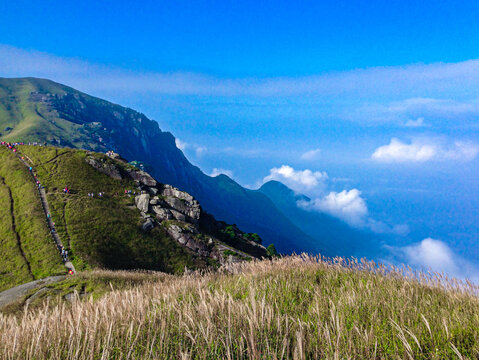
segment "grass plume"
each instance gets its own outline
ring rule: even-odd
[[[415,359],[475,358],[479,356],[479,314],[478,287],[470,283],[448,278],[440,274],[429,274],[379,265],[372,262],[338,259],[329,260],[303,255],[272,260],[237,264],[218,272],[194,273],[182,276],[157,275],[128,290],[114,290],[99,299],[76,300],[72,303],[61,302],[53,306],[47,303],[40,309],[25,310],[22,315],[0,315],[0,357],[7,359],[21,358],[50,359],[167,359],[172,358],[195,359],[229,359],[390,358]],[[134,273],[97,271],[98,276],[122,276],[126,278],[144,275]]]

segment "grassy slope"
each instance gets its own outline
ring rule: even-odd
[[[10,152],[2,146],[0,150],[0,246],[2,258],[0,262],[0,291],[22,283],[52,275],[65,273],[65,269],[62,264],[60,256],[55,247],[45,222],[40,200],[34,183],[28,171],[20,161]],[[25,252],[23,256],[17,243],[17,238],[12,226],[11,201],[12,197],[16,230],[20,239],[21,249]],[[27,262],[31,269],[30,273]]]
[[[41,140],[50,143],[58,141],[63,144],[68,144],[72,141],[77,140],[76,147],[83,148],[96,148],[95,144],[89,141],[87,137],[81,135],[84,131],[82,126],[63,119],[54,111],[44,103],[40,101],[31,101],[31,92],[37,92],[61,94],[71,90],[70,88],[51,82],[38,79],[28,78],[19,79],[14,82],[9,79],[0,79],[0,132],[4,141],[17,141],[21,139],[26,142],[30,141],[33,142]],[[8,126],[14,130],[8,131],[4,131]]]
[[[195,258],[186,250],[169,238],[164,230],[160,227],[146,233],[141,230],[141,218],[139,212],[134,206],[134,198],[123,195],[125,189],[135,189],[134,183],[130,181],[113,179],[97,171],[85,162],[87,151],[50,147],[21,146],[20,151],[31,159],[41,182],[45,186],[52,216],[63,242],[70,247],[71,258],[78,270],[101,266],[113,269],[135,269],[139,268],[173,272],[180,272],[187,268],[204,266],[201,260]],[[86,196],[92,192],[97,194],[101,191],[105,193],[103,198]],[[71,194],[63,194],[62,190],[67,185],[71,190]],[[104,155],[95,154],[107,161],[112,161]]]
[[[16,301],[0,309],[0,313],[7,314],[22,315],[28,300],[28,309],[38,309],[42,307],[47,300],[50,308],[59,304],[68,296],[78,297],[81,299],[89,299],[96,300],[100,298],[113,290],[127,290],[143,284],[162,281],[172,275],[160,272],[141,272],[121,271],[93,270],[92,271],[80,272],[73,276],[69,276],[62,280],[48,285],[44,287],[40,286]]]
[[[184,277],[172,276],[145,283],[132,290],[114,291],[96,301],[76,302],[71,307],[61,304],[51,307],[48,312],[43,309],[13,317],[0,315],[0,343],[7,344],[0,349],[0,357],[8,354],[23,358],[63,358],[75,352],[78,359],[95,358],[153,358],[240,359],[312,358],[443,359],[456,358],[459,352],[463,358],[479,358],[479,309],[478,287],[469,286],[459,290],[456,282],[437,277],[420,276],[414,280],[406,278],[398,271],[387,272],[370,264],[342,264],[318,261],[312,258],[290,257],[276,260],[240,264],[231,269],[234,275],[217,273],[199,274]],[[10,340],[17,334],[15,351]]]

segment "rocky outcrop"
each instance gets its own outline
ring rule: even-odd
[[[189,228],[183,228],[176,224],[168,224],[166,227],[167,231],[172,238],[182,245],[197,253],[202,256],[209,256],[211,252],[207,245],[199,241],[195,240],[194,235],[195,229]]]
[[[87,156],[85,160],[87,163],[97,170],[115,179],[119,180],[123,178],[120,172],[120,171],[116,165],[110,162],[106,162],[103,158],[98,159],[92,156]]]
[[[147,231],[146,232],[151,230],[155,227],[155,223],[153,219],[149,218],[147,218],[145,222],[142,225],[142,227],[143,231]]]
[[[149,174],[144,171],[140,170],[127,170],[128,174],[130,178],[139,182],[139,183],[149,187],[154,187],[158,184],[156,180]]]
[[[142,194],[135,197],[135,203],[139,210],[145,213],[148,213],[149,209],[150,195],[148,194]]]
[[[159,226],[163,227],[170,237],[186,248],[202,257],[208,257],[222,264],[247,260],[252,256],[260,258],[267,256],[266,248],[252,241],[240,230],[235,226],[229,226],[225,223],[214,219],[211,215],[204,212],[199,203],[193,196],[170,185],[158,183],[151,175],[146,172],[133,167],[125,162],[121,163],[115,161],[121,159],[117,153],[107,152],[108,157],[99,157],[92,154],[87,155],[86,162],[99,171],[115,179],[133,180],[136,184],[138,192],[134,199],[136,208],[140,211],[143,221],[141,226],[143,231],[148,232]]]

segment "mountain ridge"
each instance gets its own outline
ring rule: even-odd
[[[84,149],[101,152],[113,150],[129,160],[141,161],[153,167],[152,175],[163,183],[170,184],[195,196],[203,205],[205,209],[219,219],[236,224],[246,231],[259,233],[266,243],[274,243],[279,251],[287,253],[311,250],[310,244],[314,241],[294,224],[279,210],[269,198],[260,192],[246,189],[232,180],[227,180],[223,177],[211,177],[205,174],[197,167],[191,164],[181,151],[176,146],[174,137],[171,133],[161,131],[157,122],[149,119],[141,113],[83,93],[70,87],[56,83],[50,80],[31,78],[12,79],[0,78],[0,139],[10,141],[38,141],[53,145]]]

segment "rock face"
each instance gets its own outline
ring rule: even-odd
[[[155,223],[153,219],[149,218],[148,217],[144,223],[143,223],[142,227],[143,231],[149,231],[153,229],[155,225]]]
[[[139,210],[145,213],[147,213],[149,209],[150,195],[148,194],[142,194],[135,197],[135,203]]]
[[[109,152],[105,158],[99,158],[92,155],[87,155],[86,162],[99,171],[115,179],[133,180],[136,184],[138,191],[142,193],[134,197],[135,204],[143,220],[141,227],[143,231],[148,232],[159,226],[163,227],[171,238],[189,250],[202,257],[208,257],[222,264],[246,260],[252,257],[267,257],[266,249],[259,244],[252,241],[240,230],[235,226],[229,226],[225,223],[214,219],[212,215],[205,213],[197,200],[193,196],[170,185],[158,183],[151,175],[146,172],[132,167],[116,153]],[[116,159],[122,161],[120,164]]]
[[[85,160],[87,163],[99,171],[115,179],[119,180],[123,178],[118,168],[114,164],[103,161],[104,159],[97,159],[93,157],[89,156],[87,156]]]
[[[134,180],[141,182],[140,183],[149,187],[154,187],[158,184],[156,180],[149,174],[141,170],[131,170],[133,171],[128,171],[128,176]]]
[[[192,229],[184,229],[179,226],[175,224],[171,224],[167,226],[167,230],[170,236],[181,244],[202,256],[209,256],[210,252],[207,245],[206,245],[201,242],[195,240],[194,236]]]

